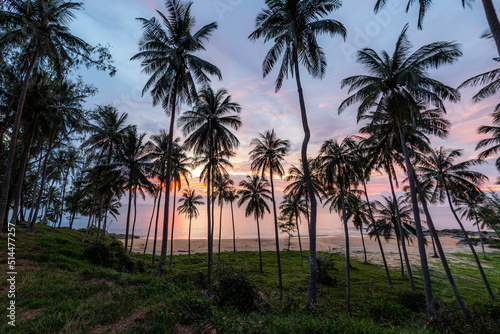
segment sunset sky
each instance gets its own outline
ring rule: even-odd
[[[336,109],[347,96],[347,89],[340,89],[340,81],[346,77],[363,73],[363,68],[355,62],[357,49],[367,47],[392,53],[396,39],[406,23],[410,23],[409,38],[416,48],[435,41],[458,41],[464,54],[457,63],[432,72],[433,77],[454,88],[472,76],[499,67],[492,59],[497,56],[493,41],[479,38],[488,27],[480,1],[472,2],[472,8],[462,8],[460,0],[435,1],[424,20],[424,30],[417,30],[416,25],[418,6],[411,7],[409,14],[405,12],[406,1],[389,1],[387,7],[376,16],[373,12],[374,0],[344,1],[342,8],[334,12],[330,17],[343,23],[347,29],[347,38],[345,42],[340,38],[320,37],[319,42],[328,57],[328,69],[324,80],[313,79],[303,71],[303,84],[312,136],[309,152],[311,156],[316,155],[322,142],[330,138],[339,139],[356,133],[360,127],[356,122],[356,108],[351,107],[339,116]],[[213,88],[225,87],[242,108],[241,117],[243,124],[237,134],[241,144],[233,163],[235,168],[231,173],[238,182],[249,172],[248,154],[251,140],[266,130],[274,128],[281,138],[291,140],[292,150],[287,159],[288,164],[297,164],[303,135],[299,112],[298,99],[294,80],[289,79],[277,95],[274,91],[275,71],[263,80],[261,69],[262,61],[271,44],[265,45],[260,41],[252,42],[247,38],[254,29],[255,17],[264,6],[264,0],[195,0],[191,10],[199,27],[217,20],[219,27],[206,45],[208,50],[198,55],[218,66],[222,70],[223,81],[213,80]],[[152,107],[150,94],[140,95],[148,76],[141,74],[140,61],[129,61],[138,50],[138,43],[141,36],[141,25],[135,18],[156,16],[155,9],[166,12],[164,2],[159,0],[86,0],[84,11],[79,12],[71,27],[73,33],[91,43],[109,44],[118,70],[117,76],[110,78],[104,73],[88,70],[80,71],[86,81],[95,85],[99,90],[98,94],[88,100],[88,105],[111,104],[129,115],[129,123],[137,125],[139,130],[151,134],[168,128],[168,120],[160,107]],[[464,158],[476,158],[475,146],[480,138],[476,131],[480,125],[491,124],[490,114],[498,101],[495,97],[474,105],[470,98],[479,88],[461,90],[463,100],[458,104],[447,103],[448,119],[452,124],[449,137],[444,140],[432,139],[433,145],[464,149]],[[379,194],[388,190],[385,175],[374,175],[370,184],[370,194]],[[490,158],[490,164],[476,168],[491,177],[488,186],[493,186],[498,174]],[[190,106],[182,106],[183,111]]]

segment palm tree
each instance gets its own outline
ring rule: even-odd
[[[499,55],[500,57],[500,23],[497,16],[492,0],[482,0],[483,7],[486,15],[487,21],[491,31],[496,44]],[[432,0],[418,0],[419,6],[418,23],[417,25],[419,29],[422,29],[422,25],[424,17],[427,11],[432,4]],[[386,4],[386,0],[376,0],[375,9],[375,13]],[[466,5],[471,7],[471,0],[462,0],[462,6],[465,8]],[[406,9],[407,13],[412,4],[416,1],[412,0],[409,0]]]
[[[165,111],[170,117],[170,124],[169,133],[173,134],[177,104],[182,102],[193,103],[197,97],[195,83],[206,84],[211,81],[208,75],[215,75],[222,80],[221,72],[216,66],[196,56],[196,52],[205,50],[204,42],[208,40],[211,34],[218,26],[215,22],[206,25],[193,33],[195,20],[191,15],[192,2],[183,2],[179,0],[166,0],[166,5],[168,12],[168,16],[157,10],[161,20],[154,18],[149,19],[139,18],[143,26],[143,36],[139,44],[140,52],[133,56],[131,60],[140,59],[143,67],[143,72],[151,76],[143,89],[143,94],[150,89],[153,97],[153,106],[161,103]],[[167,252],[169,203],[172,150],[172,137],[170,137],[167,157],[166,176],[166,203],[164,213],[164,222],[162,246],[158,276],[162,276]]]
[[[192,175],[188,168],[192,167],[191,159],[186,155],[185,148],[181,146],[176,146],[172,154],[172,164],[171,187],[174,191],[173,204],[172,218],[171,237],[171,241],[170,258],[169,269],[172,270],[173,258],[174,227],[175,217],[175,206],[176,192],[181,189],[181,183],[182,177],[189,188],[189,183],[188,179],[192,177]]]
[[[110,57],[107,53],[105,48],[95,48],[69,32],[68,25],[75,16],[75,11],[80,10],[84,4],[60,0],[35,0],[31,1],[13,0],[5,4],[0,10],[0,17],[5,24],[6,28],[0,37],[0,53],[4,56],[5,52],[13,49],[20,48],[24,51],[23,59],[23,74],[24,78],[12,129],[8,155],[3,177],[2,190],[0,196],[0,235],[7,207],[7,199],[9,191],[10,180],[22,114],[32,71],[39,59],[46,59],[48,64],[60,75],[69,67],[78,63],[78,60],[82,60],[88,64],[94,63],[98,69],[110,69],[110,75],[114,74],[114,67],[108,64]],[[93,50],[101,50],[102,58],[98,61],[92,61]]]
[[[222,214],[223,204],[225,200],[227,202],[228,193],[232,190],[234,190],[233,186],[235,182],[227,176],[220,176],[214,179],[214,196],[218,196],[218,201],[220,208],[220,221],[218,239],[218,265],[220,265],[220,249],[221,243],[222,221]]]
[[[148,158],[152,161],[153,165],[151,168],[152,176],[158,178],[160,182],[158,199],[157,204],[157,210],[155,224],[155,229],[153,245],[152,264],[154,266],[156,255],[156,248],[158,227],[159,213],[161,202],[162,191],[167,178],[165,171],[166,163],[168,156],[169,146],[173,145],[172,152],[177,151],[179,146],[180,138],[178,137],[170,141],[170,135],[168,134],[163,129],[157,134],[151,135],[151,140],[146,144],[148,153]],[[165,201],[166,206],[169,199],[169,196],[166,196]],[[167,238],[168,236],[168,221],[167,223]]]
[[[196,195],[195,189],[189,189],[184,191],[181,198],[179,199],[179,203],[183,203],[177,208],[178,212],[184,214],[189,220],[188,245],[188,263],[190,262],[191,246],[190,248],[191,231],[192,219],[197,218],[199,214],[198,205],[203,205],[202,199],[202,195]]]
[[[81,161],[80,157],[77,150],[73,147],[69,147],[67,150],[63,151],[62,156],[63,175],[63,179],[61,199],[61,213],[59,219],[58,228],[62,227],[61,226],[64,209],[66,191],[66,187],[68,182],[69,174],[76,169]]]
[[[464,237],[470,248],[482,277],[484,283],[486,287],[491,299],[495,300],[495,298],[475,250],[468,236],[468,234],[454,209],[452,197],[459,197],[464,193],[480,193],[479,185],[487,179],[485,175],[479,172],[468,170],[472,166],[476,165],[481,161],[475,160],[469,160],[454,164],[454,160],[462,155],[462,150],[452,150],[441,147],[430,151],[429,155],[424,157],[419,163],[417,170],[422,176],[425,179],[434,181],[431,202],[444,202],[446,197],[451,210],[464,235]]]
[[[301,264],[303,264],[302,247],[301,241],[299,224],[301,215],[309,216],[309,209],[306,201],[299,196],[289,193],[285,195],[279,207],[281,213],[281,217],[285,218],[284,220],[287,228],[295,228],[296,226],[299,244],[300,256],[301,260]],[[289,242],[288,249],[290,246],[290,237]]]
[[[456,197],[454,202],[457,206],[457,211],[462,214],[461,218],[465,218],[471,221],[475,221],[474,225],[478,226],[477,227],[480,240],[484,259],[487,260],[486,254],[484,246],[483,236],[480,225],[480,219],[484,222],[485,214],[484,210],[487,199],[486,194],[482,191],[477,192],[466,192]]]
[[[233,252],[236,253],[235,236],[235,225],[234,221],[233,202],[240,198],[239,197],[235,189],[233,188],[231,188],[226,194],[226,201],[230,203],[231,212],[232,220],[233,240]]]
[[[354,158],[351,152],[352,145],[350,137],[347,137],[340,143],[331,139],[324,142],[320,149],[320,154],[318,158],[321,164],[322,173],[326,187],[326,200],[324,205],[331,203],[330,208],[330,213],[335,209],[340,213],[343,218],[346,246],[346,311],[350,313],[350,253],[348,227],[347,228],[348,219],[346,198],[356,197],[356,192],[352,186],[355,180],[355,175],[352,169],[354,162]]]
[[[382,201],[373,201],[376,209],[376,217],[379,230],[381,235],[388,239],[395,234],[400,258],[402,276],[404,276],[404,272],[403,255],[400,249],[405,246],[406,240],[411,240],[411,236],[416,234],[412,214],[412,206],[403,195],[395,199],[391,196],[382,196]],[[374,231],[370,231],[370,236],[374,235]]]
[[[309,74],[316,78],[322,78],[326,71],[326,56],[316,40],[318,35],[327,34],[331,36],[340,35],[345,39],[347,29],[338,21],[324,18],[334,10],[338,9],[341,5],[340,0],[317,0],[313,1],[297,0],[266,0],[267,8],[261,11],[256,18],[256,30],[248,37],[252,40],[263,38],[264,42],[275,41],[265,58],[262,67],[264,78],[270,73],[281,58],[281,64],[275,84],[276,92],[280,90],[284,79],[288,78],[289,71],[296,80],[302,123],[304,131],[304,138],[301,151],[301,158],[311,206],[310,227],[309,233],[310,243],[310,266],[309,289],[309,303],[315,303],[316,299],[316,232],[317,204],[307,157],[307,148],[311,135],[308,123],[305,101],[300,76],[299,62],[303,64]]]
[[[266,210],[270,214],[270,210],[266,200],[272,200],[271,192],[268,188],[270,183],[266,180],[256,175],[252,176],[247,176],[246,180],[241,181],[239,185],[242,189],[238,190],[239,199],[238,202],[238,207],[240,207],[246,202],[248,202],[245,211],[245,218],[253,214],[253,215],[256,220],[257,226],[259,250],[260,270],[261,274],[263,272],[262,257],[260,233],[259,218],[263,218]]]
[[[184,135],[188,136],[185,140],[185,146],[189,149],[193,150],[195,156],[202,157],[206,164],[207,204],[208,272],[208,281],[211,282],[212,278],[212,255],[213,251],[212,236],[211,232],[212,228],[210,200],[211,200],[211,183],[212,175],[219,159],[215,158],[224,158],[231,154],[239,145],[239,141],[235,135],[231,132],[231,128],[237,130],[241,125],[241,121],[239,115],[241,108],[239,104],[232,101],[231,97],[225,89],[219,89],[216,93],[211,87],[206,87],[199,92],[199,96],[196,102],[194,110],[186,111],[180,119]]]
[[[456,90],[430,77],[426,71],[431,68],[438,68],[442,65],[453,63],[462,55],[456,43],[446,42],[437,42],[425,45],[414,52],[410,53],[412,46],[406,36],[408,24],[402,31],[396,43],[395,50],[391,57],[385,50],[379,55],[376,51],[366,48],[358,52],[358,61],[366,67],[370,75],[360,75],[347,78],[342,81],[341,87],[349,86],[349,92],[358,91],[342,102],[339,108],[339,112],[356,103],[361,102],[358,108],[358,121],[371,108],[375,105],[383,107],[393,120],[396,126],[402,148],[409,180],[422,270],[427,309],[428,313],[432,316],[436,314],[420,216],[417,201],[417,188],[406,140],[405,132],[412,133],[413,129],[410,125],[422,119],[420,102],[425,101],[440,109],[445,110],[443,99],[457,102],[460,96]],[[453,291],[462,311],[467,315],[467,311],[457,289],[450,272],[446,270]],[[432,235],[438,240],[437,236],[431,222],[427,218]],[[441,258],[444,267],[448,266],[445,258]]]
[[[125,241],[125,250],[128,251],[128,241],[130,226],[130,217],[132,202],[132,198],[137,196],[137,190],[143,196],[143,189],[151,190],[152,186],[151,182],[148,179],[145,171],[148,160],[147,151],[143,141],[147,133],[138,133],[135,126],[130,126],[125,132],[122,143],[118,148],[118,153],[116,159],[116,164],[121,170],[124,178],[125,186],[129,193],[128,207],[126,224]],[[133,239],[132,237],[131,246],[132,250]]]
[[[278,267],[279,281],[279,289],[280,299],[282,296],[282,274],[279,241],[278,223],[275,197],[274,190],[274,183],[273,179],[275,174],[281,178],[284,176],[284,170],[282,166],[282,162],[290,149],[290,144],[289,140],[282,140],[277,137],[273,129],[270,131],[266,131],[264,134],[260,133],[260,138],[254,138],[250,145],[255,147],[250,152],[251,168],[253,172],[260,173],[263,179],[268,172],[271,188],[275,229],[275,236]]]

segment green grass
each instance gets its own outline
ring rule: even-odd
[[[26,232],[23,225],[18,226],[16,245],[16,327],[7,326],[2,320],[1,333],[89,333],[93,330],[100,332],[141,333],[174,333],[183,327],[204,332],[214,329],[223,333],[477,333],[500,332],[500,302],[490,302],[471,256],[466,254],[453,254],[450,258],[450,265],[462,295],[473,316],[473,320],[466,320],[461,317],[439,263],[434,260],[431,265],[434,292],[439,310],[438,318],[430,319],[425,314],[425,300],[417,267],[415,271],[417,292],[411,291],[406,277],[401,277],[400,271],[390,271],[394,284],[390,287],[382,267],[352,260],[351,278],[352,312],[349,316],[345,311],[345,258],[338,253],[326,256],[335,266],[328,273],[335,285],[319,285],[318,304],[312,307],[307,304],[309,264],[307,260],[301,265],[298,251],[282,251],[283,282],[284,286],[283,299],[279,300],[276,257],[274,252],[263,252],[264,273],[259,272],[258,252],[221,253],[221,266],[214,265],[214,284],[210,288],[206,282],[207,254],[195,254],[191,256],[191,263],[187,263],[187,255],[174,256],[173,269],[160,278],[155,277],[156,267],[151,266],[151,255],[133,254],[129,259],[110,238],[104,247],[94,245],[91,241],[81,242],[83,232],[36,225],[34,232]],[[232,298],[223,282],[236,273],[247,277],[251,282],[243,279],[240,287],[231,287],[235,293],[249,293],[259,297],[250,311],[240,311],[238,298],[227,303],[223,298]],[[497,294],[500,287],[500,252],[491,252],[483,263],[491,285]],[[0,241],[0,261],[7,262],[6,241],[4,237]],[[0,286],[4,291],[7,286],[7,276],[0,277]],[[5,320],[7,315],[6,307],[1,307],[0,317]],[[2,296],[2,305],[7,305],[8,299],[6,292]],[[95,258],[107,252],[108,258]]]

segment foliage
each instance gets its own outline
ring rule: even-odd
[[[247,312],[255,309],[255,302],[257,295],[253,282],[249,278],[242,274],[234,274],[221,277],[218,283],[217,290],[222,305],[227,306],[232,306],[242,312]]]

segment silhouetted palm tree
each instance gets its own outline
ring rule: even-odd
[[[219,89],[216,93],[211,87],[206,87],[199,92],[199,97],[193,110],[184,112],[183,116],[180,119],[184,135],[186,136],[185,145],[188,149],[192,149],[195,155],[204,159],[203,163],[206,163],[207,205],[208,271],[208,279],[211,283],[212,275],[212,260],[213,246],[211,212],[210,202],[211,198],[211,183],[212,175],[219,159],[215,158],[224,158],[231,154],[239,145],[239,141],[235,135],[231,132],[231,129],[237,130],[241,125],[241,121],[239,115],[241,108],[239,104],[232,101],[231,97],[225,89]]]
[[[303,215],[307,217],[309,216],[309,209],[306,200],[299,196],[289,193],[284,196],[283,200],[280,205],[279,208],[282,218],[284,218],[285,222],[296,227],[299,244],[300,256],[301,260],[301,264],[303,264],[302,247],[300,233],[299,223],[301,219],[300,216]]]
[[[296,80],[302,123],[305,134],[301,150],[302,165],[310,199],[311,210],[309,236],[310,240],[310,266],[309,289],[309,302],[313,304],[316,300],[316,227],[317,205],[312,183],[311,175],[308,163],[307,148],[311,135],[308,123],[305,101],[300,75],[299,63],[303,65],[308,73],[316,78],[322,78],[326,71],[326,57],[317,40],[317,36],[325,34],[332,36],[339,35],[345,39],[347,29],[338,21],[324,18],[330,13],[341,7],[341,0],[317,0],[313,1],[295,0],[266,0],[266,8],[259,13],[256,19],[256,30],[248,37],[252,40],[263,38],[264,42],[273,41],[274,43],[264,59],[262,67],[264,78],[268,75],[281,59],[281,63],[275,85],[276,92],[280,90],[284,79],[288,78],[289,72]]]
[[[239,199],[238,202],[238,207],[240,207],[246,202],[248,202],[245,211],[245,216],[247,217],[253,214],[254,217],[257,223],[257,227],[259,250],[260,270],[261,274],[263,272],[261,248],[259,218],[263,218],[265,211],[270,212],[270,210],[266,200],[272,200],[271,196],[268,195],[272,192],[268,189],[269,183],[267,180],[263,179],[256,175],[251,176],[247,176],[247,179],[240,182],[240,186],[242,189],[238,190]]]
[[[222,222],[223,202],[227,201],[228,193],[233,189],[234,181],[227,176],[220,176],[214,179],[214,196],[218,197],[218,201],[220,209],[220,220],[218,238],[218,265],[220,265],[220,252],[221,242]]]
[[[179,200],[179,203],[183,203],[176,209],[181,213],[185,215],[189,220],[188,245],[188,263],[190,262],[191,246],[190,248],[191,231],[192,219],[197,218],[199,214],[198,205],[203,205],[202,199],[202,195],[196,195],[195,189],[188,189],[183,192],[182,196]]]
[[[169,134],[174,133],[175,114],[178,103],[186,102],[191,103],[195,102],[197,93],[195,83],[206,84],[211,81],[208,75],[215,75],[222,79],[220,71],[216,66],[198,57],[195,52],[205,50],[204,43],[217,27],[216,21],[202,27],[198,31],[194,32],[195,19],[191,15],[192,2],[185,2],[178,0],[167,0],[165,4],[168,11],[168,16],[157,10],[160,21],[155,18],[147,19],[141,18],[137,19],[143,24],[143,35],[139,44],[140,52],[133,56],[132,60],[139,59],[143,68],[143,72],[151,76],[143,89],[143,94],[150,89],[154,105],[161,103],[165,111],[170,118]],[[162,247],[158,272],[158,276],[162,276],[167,252],[168,232],[169,201],[172,149],[172,141],[170,141],[166,162],[166,203],[164,213],[164,222]]]

